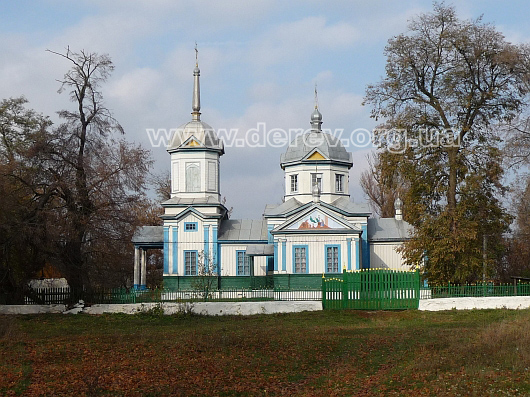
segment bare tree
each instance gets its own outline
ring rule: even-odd
[[[109,56],[84,52],[73,52],[68,48],[65,53],[48,51],[63,58],[72,66],[60,81],[59,93],[68,91],[76,110],[63,110],[58,113],[65,122],[54,130],[48,141],[44,160],[48,166],[50,178],[56,184],[58,201],[55,214],[56,218],[54,241],[55,262],[73,288],[87,288],[93,285],[100,285],[106,281],[125,283],[127,277],[111,277],[111,273],[125,274],[125,269],[130,269],[131,253],[130,238],[138,221],[130,216],[144,198],[148,170],[152,162],[148,151],[138,146],[128,143],[121,137],[125,132],[104,103],[101,87],[114,69]]]

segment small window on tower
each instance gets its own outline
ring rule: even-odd
[[[298,180],[297,176],[299,175],[292,175],[290,176],[291,182],[291,192],[297,192],[298,190]]]
[[[342,193],[344,191],[343,182],[344,175],[340,174],[336,174],[336,178],[335,182],[336,186],[336,192],[340,192]]]
[[[316,185],[317,185],[321,193],[322,191],[322,174],[318,173],[312,173],[311,176],[311,189]]]

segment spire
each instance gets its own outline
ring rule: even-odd
[[[199,82],[200,70],[198,66],[198,54],[197,43],[195,43],[196,65],[193,73],[194,77],[193,99],[192,100],[192,121],[200,121],[200,107],[201,109],[200,102],[200,86]]]
[[[317,87],[315,83],[315,107],[314,111],[311,116],[311,121],[312,131],[317,132],[321,132],[322,116],[318,109],[318,100]]]

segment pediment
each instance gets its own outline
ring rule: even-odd
[[[340,215],[316,205],[287,221],[276,230],[279,231],[299,231],[303,232],[312,231],[326,231],[350,229],[353,231],[360,231],[360,229],[351,224],[345,219],[343,219]]]
[[[194,135],[192,135],[180,146],[185,147],[201,147],[203,146],[197,138],[196,139]]]
[[[303,160],[317,161],[320,160],[328,160],[330,159],[323,154],[317,149],[315,148],[312,152],[308,153],[308,154]]]

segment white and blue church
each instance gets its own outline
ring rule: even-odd
[[[146,287],[146,252],[150,249],[162,249],[164,287],[176,289],[188,286],[189,280],[200,275],[205,266],[221,279],[226,286],[253,287],[260,280],[276,283],[307,283],[312,279],[320,281],[322,275],[369,268],[387,268],[409,270],[397,249],[410,235],[413,227],[402,219],[401,201],[397,199],[395,218],[374,218],[368,204],[353,203],[349,194],[349,171],[353,165],[352,154],[347,151],[338,139],[322,130],[322,116],[316,104],[310,119],[310,129],[295,138],[280,159],[280,166],[284,172],[285,191],[283,203],[276,205],[266,205],[261,219],[248,220],[230,219],[229,212],[221,200],[220,187],[220,159],[225,153],[224,145],[212,127],[201,120],[199,68],[197,63],[193,73],[194,78],[191,120],[177,129],[168,148],[171,165],[171,198],[161,204],[164,209],[163,226],[145,226],[138,229],[133,238],[134,250],[134,286],[141,289]]]

